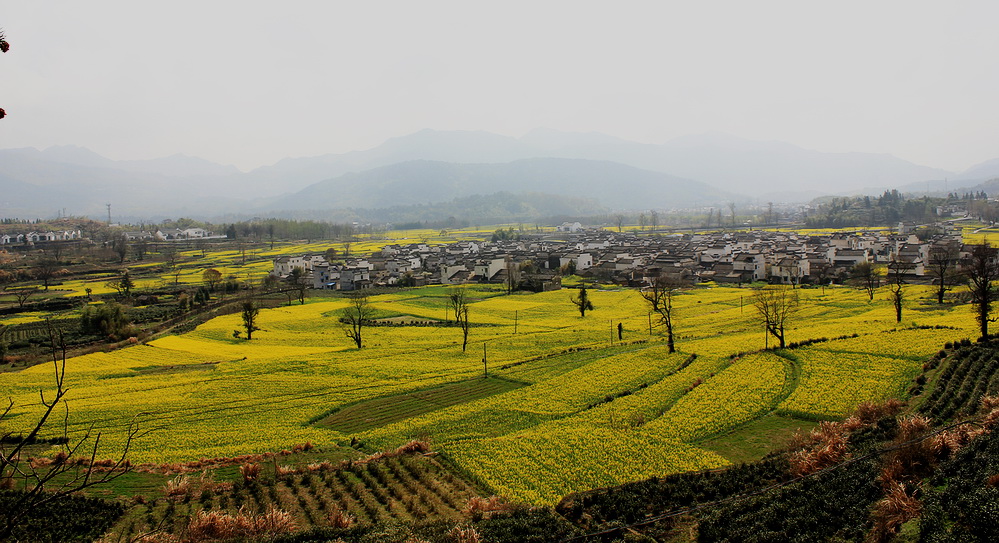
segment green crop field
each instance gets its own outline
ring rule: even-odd
[[[636,290],[591,289],[594,310],[582,318],[569,300],[574,291],[505,295],[495,287],[468,287],[471,326],[467,351],[463,351],[460,328],[425,324],[445,320],[447,287],[427,287],[371,297],[377,312],[403,325],[365,327],[364,347],[357,350],[338,325],[337,312],[347,304],[339,298],[313,298],[305,304],[262,310],[252,342],[232,337],[241,326],[239,315],[220,316],[185,334],[161,337],[143,345],[69,359],[67,366],[68,429],[76,436],[91,427],[102,432],[103,457],[120,451],[127,424],[137,420],[143,432],[128,454],[134,463],[161,463],[279,451],[307,441],[326,451],[352,442],[369,451],[394,448],[413,439],[426,439],[477,480],[514,500],[547,505],[569,492],[665,474],[725,466],[747,458],[742,446],[748,428],[762,427],[779,435],[848,413],[858,402],[903,396],[926,358],[948,341],[976,336],[973,314],[966,305],[935,305],[927,288],[910,285],[904,321],[897,325],[886,290],[869,302],[865,292],[845,287],[798,289],[801,307],[789,323],[788,342],[836,338],[792,349],[760,352],[766,341],[747,288],[701,286],[676,297],[677,354],[669,354],[659,328],[650,331],[648,308]],[[39,414],[38,392],[52,387],[52,366],[44,364],[0,375],[0,391],[15,402],[10,425],[27,424]],[[767,447],[753,444],[760,455]]]

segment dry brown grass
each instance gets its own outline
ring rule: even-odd
[[[289,513],[270,506],[266,511],[254,515],[242,508],[234,514],[219,510],[201,511],[191,518],[183,534],[155,533],[145,534],[130,540],[134,543],[206,543],[239,542],[245,543],[271,541],[277,537],[294,532],[298,527]]]
[[[937,463],[937,454],[934,448],[934,439],[921,439],[933,431],[931,420],[921,415],[910,415],[899,420],[896,436],[892,443],[892,447],[899,447],[886,455],[880,478],[887,492],[896,483],[903,481],[912,481],[920,479],[930,474]]]
[[[868,402],[864,402],[858,405],[853,415],[857,417],[865,424],[871,424],[885,417],[892,416],[897,416],[905,408],[905,403],[896,399],[890,399],[882,403]]]
[[[456,543],[481,543],[482,539],[481,536],[473,526],[454,526],[447,534],[450,539]]]
[[[167,481],[164,487],[164,494],[168,499],[182,497],[191,493],[191,482],[188,475],[184,474],[185,475],[179,475],[172,479]]]
[[[255,481],[259,479],[262,469],[260,463],[245,463],[238,468],[243,481],[247,483]]]
[[[292,450],[283,450],[277,453],[270,452],[257,454],[248,454],[231,457],[202,458],[197,460],[187,462],[158,464],[152,463],[145,463],[134,466],[135,471],[146,473],[154,473],[166,475],[173,475],[198,472],[206,470],[252,463],[257,463],[283,456],[289,456],[296,452],[306,452],[315,448],[310,441],[305,443],[293,446]]]
[[[338,528],[343,529],[352,527],[356,522],[356,517],[353,515],[335,505],[333,505],[331,509],[327,512],[326,517],[327,525],[332,528]]]
[[[806,435],[798,434],[793,438],[797,449],[789,455],[792,476],[802,476],[811,474],[843,461],[848,455],[848,444],[849,432],[843,423],[838,423],[825,421]]]
[[[919,516],[921,511],[921,502],[914,496],[914,492],[910,492],[905,484],[896,481],[892,481],[887,484],[885,496],[875,504],[872,516],[874,521],[872,529],[868,534],[867,541],[871,543],[889,542],[898,532],[903,524]]]
[[[860,404],[851,416],[839,422],[824,421],[808,433],[797,433],[793,436],[789,445],[789,458],[792,476],[802,476],[814,473],[843,461],[849,457],[848,450],[849,436],[857,430],[875,423],[885,417],[896,416],[906,406],[902,401],[891,399],[881,403],[865,402]]]
[[[461,513],[467,518],[474,521],[491,518],[512,511],[513,507],[498,496],[493,495],[487,498],[476,496],[470,497]]]
[[[942,432],[933,437],[931,445],[938,460],[944,460],[952,458],[954,454],[977,437],[993,430],[999,423],[999,396],[983,396],[977,414],[983,418],[979,425],[969,424],[964,424]]]
[[[234,514],[216,510],[200,511],[190,521],[187,528],[187,536],[182,540],[188,543],[234,540],[257,540],[291,533],[298,527],[289,513],[271,506],[261,514],[252,514],[242,508]]]
[[[303,467],[283,466],[278,466],[276,472],[280,476],[285,476],[310,472],[319,472],[348,469],[354,466],[359,466],[392,458],[409,455],[428,454],[432,452],[429,442],[421,440],[413,440],[393,450],[378,452],[362,458],[351,460],[345,460],[335,463],[326,461],[311,463]]]
[[[200,475],[196,480],[192,478],[187,474],[182,474],[175,477],[167,482],[164,487],[164,493],[167,499],[181,499],[185,496],[190,495],[192,496],[201,491],[220,492],[227,492],[232,490],[233,484],[229,482],[216,482],[212,472],[204,471]]]

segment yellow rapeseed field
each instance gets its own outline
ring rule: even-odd
[[[67,364],[68,429],[77,436],[90,427],[103,432],[104,456],[120,450],[125,426],[137,420],[143,432],[129,454],[134,462],[163,462],[281,450],[306,441],[326,446],[357,439],[371,448],[392,447],[412,438],[425,438],[503,494],[530,503],[551,503],[567,492],[671,473],[724,466],[729,460],[698,445],[704,440],[774,411],[808,419],[841,417],[860,401],[902,397],[925,357],[949,341],[975,336],[975,322],[967,305],[935,305],[928,287],[909,287],[903,323],[897,324],[885,291],[870,302],[864,292],[846,287],[798,289],[802,305],[787,327],[788,342],[829,338],[794,350],[759,352],[768,343],[752,303],[751,289],[710,286],[688,290],[676,298],[677,353],[669,355],[662,335],[636,290],[595,288],[590,293],[595,309],[582,318],[569,300],[575,291],[504,295],[495,287],[469,287],[471,326],[468,351],[461,351],[461,329],[443,326],[370,326],[364,329],[364,348],[357,350],[339,327],[336,314],[346,303],[335,298],[261,311],[252,342],[232,337],[241,326],[239,315],[219,316],[187,334],[160,338],[145,345],[70,359]],[[483,372],[524,385],[503,393],[400,417],[352,436],[310,424],[344,405],[481,377]],[[427,287],[371,297],[372,306],[381,314],[406,322],[443,321],[447,316],[446,287]],[[43,364],[17,373],[0,373],[0,394],[15,402],[10,425],[25,427],[39,413],[38,390],[52,389],[52,366]],[[193,269],[180,280],[196,280]],[[623,324],[623,339],[617,337],[617,324]]]

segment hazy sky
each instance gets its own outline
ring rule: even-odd
[[[0,59],[0,105],[9,115],[0,122],[0,148],[76,144],[115,159],[151,158],[182,153],[250,169],[290,156],[307,156],[370,148],[387,139],[426,128],[481,130],[518,137],[536,127],[583,132],[595,131],[642,142],[661,143],[682,135],[718,131],[756,140],[780,140],[816,150],[890,153],[919,164],[958,170],[999,155],[999,2],[840,1],[624,2],[329,1],[175,0],[169,2],[0,0],[0,24],[12,46]]]

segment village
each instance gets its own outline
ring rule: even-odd
[[[615,231],[566,223],[548,234],[521,234],[514,240],[462,241],[433,247],[424,243],[386,245],[380,252],[356,258],[333,258],[319,254],[282,257],[274,260],[271,275],[287,280],[295,268],[303,269],[303,279],[314,288],[347,291],[383,286],[417,286],[439,284],[494,283],[535,291],[561,289],[561,277],[573,274],[597,281],[628,286],[645,286],[651,277],[666,275],[686,283],[713,282],[738,285],[756,282],[796,285],[816,285],[847,281],[854,267],[864,262],[877,266],[901,264],[910,283],[929,283],[935,280],[933,264],[945,259],[945,266],[954,266],[965,253],[960,229],[952,223],[937,224],[917,236],[915,224],[899,224],[895,232],[866,231],[813,234],[763,230],[691,233],[664,235]]]

